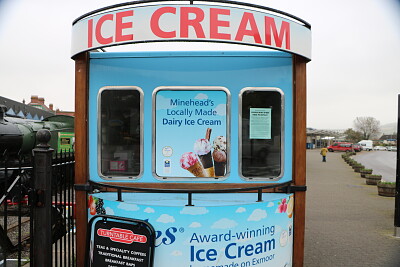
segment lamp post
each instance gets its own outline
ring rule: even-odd
[[[400,95],[398,95],[398,112],[397,133],[397,152],[396,167],[396,184],[395,205],[394,223],[395,231],[395,235],[396,237],[400,237],[400,176],[399,151],[399,144],[398,139],[399,141],[400,123]]]

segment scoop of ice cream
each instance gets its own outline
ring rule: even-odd
[[[198,163],[198,159],[195,153],[191,152],[186,152],[181,156],[180,163],[182,168],[187,170],[187,169],[196,164],[197,161]]]
[[[213,158],[215,162],[226,162],[226,153],[224,151],[220,150],[214,150],[213,153]]]
[[[223,136],[219,136],[215,138],[213,142],[213,146],[214,150],[221,150],[225,152],[226,152],[226,138]]]
[[[211,146],[210,142],[206,139],[199,139],[195,142],[194,147],[194,151],[199,155],[204,155],[208,154],[211,150]]]

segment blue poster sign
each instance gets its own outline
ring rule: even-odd
[[[169,88],[159,88],[154,95],[155,99],[155,159],[155,174],[159,177],[190,178],[196,177],[200,179],[222,177],[226,176],[227,172],[228,151],[227,140],[227,127],[228,119],[227,115],[228,101],[229,97],[226,89],[217,87],[207,88],[202,87],[198,88],[189,87],[185,87]]]

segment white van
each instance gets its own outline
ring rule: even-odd
[[[373,141],[371,140],[362,140],[357,143],[362,147],[362,150],[369,151],[373,150]]]

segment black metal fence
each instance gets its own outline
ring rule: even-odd
[[[54,253],[53,266],[76,266],[75,249],[75,207],[74,174],[74,154],[70,152],[63,153],[58,153],[53,163],[53,188],[52,190],[53,194],[52,232],[53,248]]]
[[[12,154],[5,151],[0,156],[0,266],[76,266],[75,257],[75,219],[74,215],[75,199],[73,187],[74,183],[74,153],[70,151],[55,152],[44,143],[35,148],[32,154],[26,155]]]

